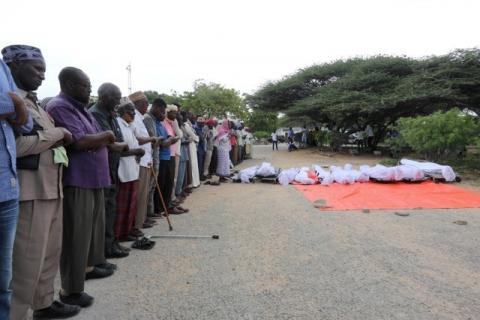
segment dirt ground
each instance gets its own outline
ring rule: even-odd
[[[190,213],[173,217],[174,231],[169,233],[165,221],[146,232],[153,235],[166,234],[220,235],[220,239],[160,239],[151,251],[132,251],[130,257],[115,261],[119,269],[112,278],[87,281],[86,291],[96,298],[95,305],[82,311],[76,319],[369,319],[480,319],[480,210],[413,210],[407,218],[396,215],[392,211],[350,212],[322,212],[315,208],[293,187],[258,183],[246,185],[229,183],[218,186],[201,186],[184,204],[191,209]],[[372,157],[326,156],[310,150],[288,153],[284,143],[278,152],[272,152],[269,146],[256,146],[254,159],[243,162],[240,168],[267,161],[284,168],[312,164],[376,164],[380,158]],[[468,225],[453,224],[458,220],[466,220]]]

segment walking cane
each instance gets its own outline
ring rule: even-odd
[[[168,209],[166,205],[158,183],[157,176],[153,167],[153,166],[150,167],[151,171],[151,175],[152,174],[155,181],[156,187],[158,193],[163,206],[165,210],[165,214],[169,227],[169,231],[172,231],[173,229],[171,222],[169,218],[169,214]]]

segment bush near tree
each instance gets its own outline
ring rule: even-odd
[[[441,159],[456,158],[465,156],[467,146],[476,142],[480,130],[480,126],[477,118],[461,111],[457,107],[446,112],[439,111],[427,116],[423,116],[403,118],[398,120],[396,126],[399,136],[389,139],[388,144],[393,150],[399,154],[404,147],[409,147],[413,150],[427,159],[436,161]]]

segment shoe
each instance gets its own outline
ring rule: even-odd
[[[162,214],[160,213],[154,213],[146,216],[153,219],[155,219],[162,218]]]
[[[33,320],[40,319],[63,319],[75,316],[81,311],[81,307],[77,305],[73,305],[65,304],[59,301],[54,301],[49,307],[42,309],[33,311]]]
[[[153,248],[155,244],[155,241],[149,240],[148,238],[144,237],[141,239],[136,241],[132,244],[132,248],[143,250],[149,250]]]
[[[93,270],[85,274],[85,280],[95,279],[99,279],[108,277],[112,275],[113,275],[114,271],[112,269],[108,269],[100,268],[95,266]]]
[[[93,297],[84,292],[80,293],[76,293],[68,295],[65,295],[59,294],[60,300],[65,304],[77,306],[84,308],[88,307],[92,305],[94,301]]]
[[[169,210],[169,214],[173,215],[177,215],[182,214],[185,212],[183,211],[178,209],[177,207],[174,207]]]
[[[129,252],[132,250],[129,248],[121,245],[117,242],[115,242],[114,245],[116,247],[120,250],[125,252]]]
[[[154,225],[158,224],[155,220],[147,217],[145,223],[146,223]]]
[[[144,224],[143,222],[142,229],[152,228],[153,226],[153,224],[148,223],[145,222]]]
[[[100,264],[95,265],[95,267],[97,267],[103,269],[110,269],[114,271],[118,270],[117,269],[117,265],[112,263],[109,263],[107,260],[107,262]]]
[[[186,213],[189,212],[189,209],[181,207],[182,206],[177,206],[176,208],[182,211],[184,212],[182,213]]]
[[[141,231],[135,228],[131,229],[131,230],[129,235],[137,238],[145,236],[143,235],[145,234]]]
[[[110,252],[105,255],[105,258],[109,259],[122,258],[127,257],[129,254],[129,252],[124,251],[119,248],[115,246],[114,245]]]

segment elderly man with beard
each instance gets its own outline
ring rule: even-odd
[[[120,103],[121,95],[120,89],[115,85],[111,83],[103,83],[98,90],[98,101],[89,110],[99,124],[103,131],[113,131],[117,142],[113,144],[108,145],[108,149],[109,171],[112,185],[104,189],[105,205],[105,258],[122,258],[129,255],[129,249],[120,245],[115,239],[114,230],[117,208],[117,196],[119,189],[118,171],[120,158],[120,153],[129,149],[127,143],[121,143],[123,140],[122,132],[116,118],[117,116],[115,109]]]
[[[64,173],[64,203],[63,216],[64,222],[63,243],[60,266],[62,289],[60,293],[60,298],[62,302],[88,308],[93,302],[94,298],[84,292],[84,282],[89,279],[106,277],[113,274],[113,269],[95,267],[105,263],[104,249],[105,229],[104,222],[105,218],[104,189],[111,185],[108,163],[108,154],[107,145],[115,142],[115,134],[111,131],[102,131],[96,120],[87,109],[91,91],[91,86],[89,78],[82,70],[72,67],[66,67],[60,72],[59,77],[61,92],[47,104],[47,111],[53,118],[58,126],[64,127],[72,133],[73,143],[68,147],[69,164]]]
[[[42,54],[38,48],[24,45],[13,45],[3,49],[2,54],[11,71],[19,92],[30,112],[34,122],[34,129],[27,134],[19,134],[16,139],[18,176],[20,186],[19,217],[13,254],[12,302],[10,320],[26,319],[29,308],[34,309],[34,318],[64,318],[74,316],[80,311],[79,307],[66,304],[54,300],[54,280],[57,273],[62,241],[62,169],[69,163],[64,146],[72,143],[72,134],[67,130],[60,127],[56,128],[48,114],[39,106],[35,92],[43,81],[46,67]],[[36,52],[38,55],[24,56],[24,52]]]
[[[155,222],[147,217],[148,198],[151,182],[151,169],[153,165],[152,148],[152,144],[157,144],[157,138],[149,134],[144,122],[144,116],[148,108],[148,101],[146,96],[142,91],[138,91],[128,96],[130,100],[135,106],[135,115],[131,127],[140,146],[144,150],[144,154],[140,160],[140,169],[138,181],[138,189],[136,205],[136,213],[134,227],[131,231],[131,236],[136,237],[141,237],[145,234],[139,229],[146,227],[152,227]]]

